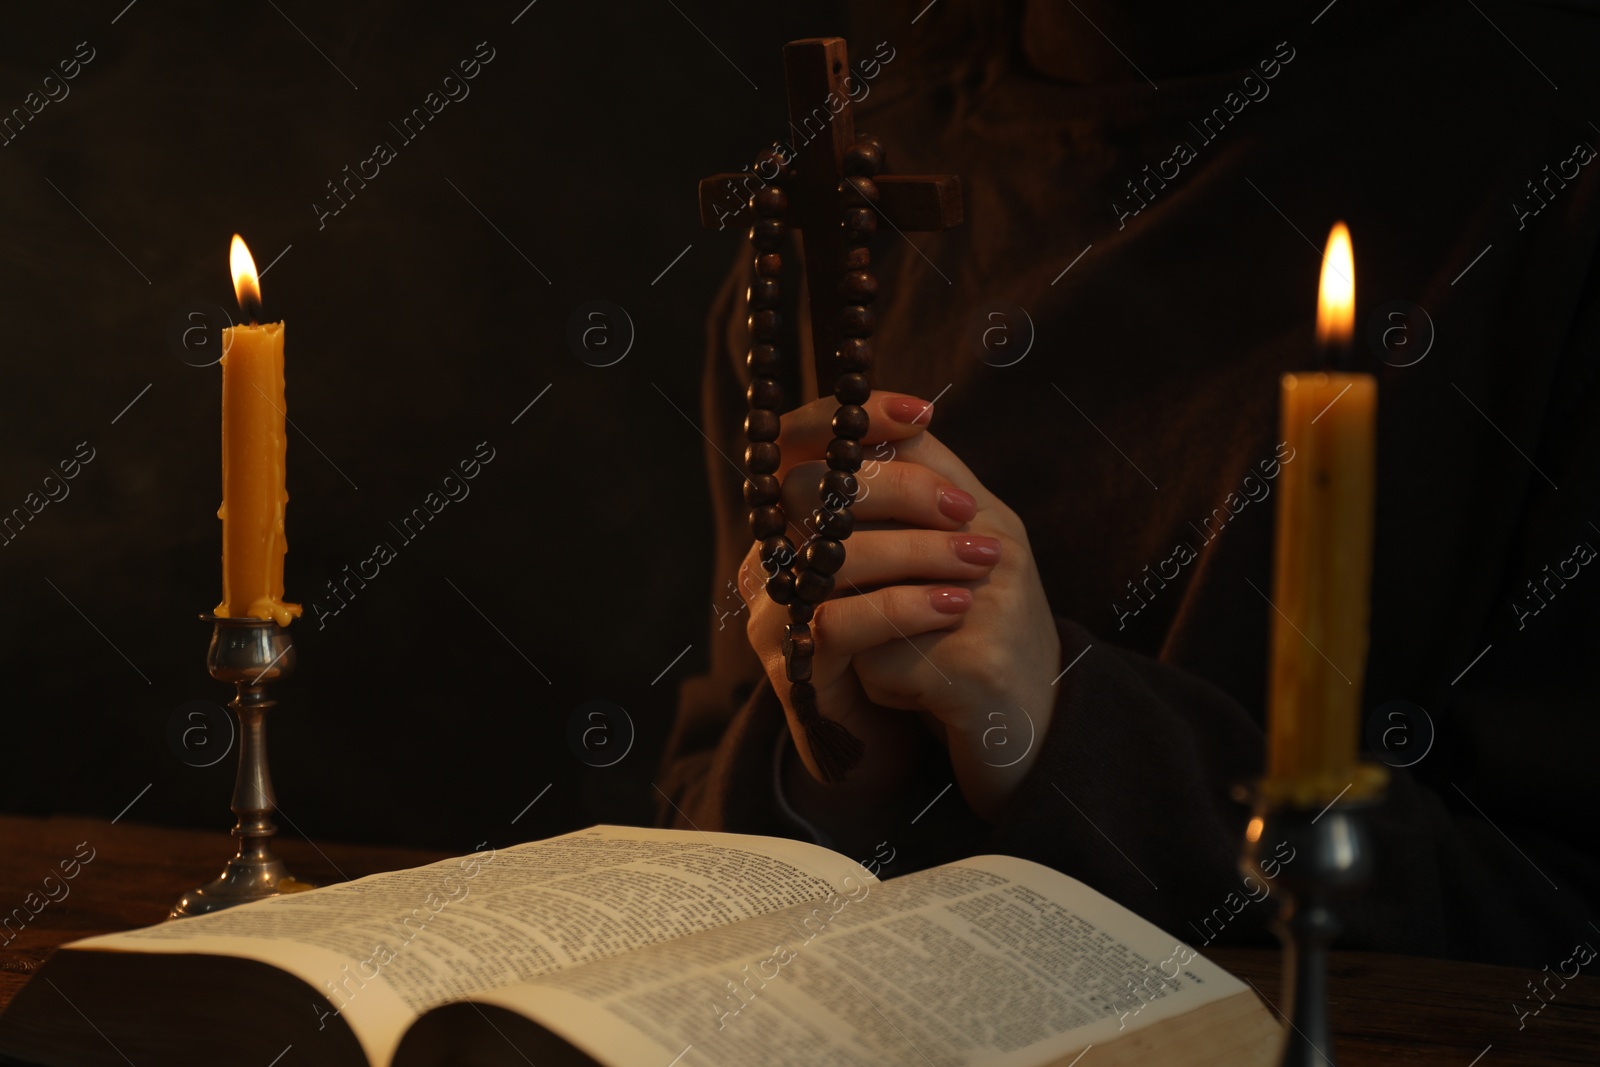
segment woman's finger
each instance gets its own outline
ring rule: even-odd
[[[830,396],[820,398],[783,415],[777,439],[781,455],[780,476],[796,463],[822,459],[836,434],[833,423],[840,406],[837,400]],[[923,433],[931,418],[933,406],[929,402],[903,394],[878,391],[872,393],[862,407],[868,417],[868,433],[859,439],[867,455],[872,455],[872,446],[885,442],[898,442]],[[756,416],[747,421],[747,430],[752,428]]]
[[[922,433],[914,437],[893,442],[886,448],[893,448],[892,461],[917,464],[937,474],[943,482],[953,485],[973,495],[978,499],[980,507],[988,507],[998,499],[992,496],[968,466],[931,433]],[[864,461],[863,474],[869,471],[869,465]]]
[[[857,492],[851,510],[856,522],[892,522],[929,529],[955,530],[973,519],[978,509],[977,498],[929,468],[913,462],[882,463],[857,475]],[[820,461],[797,465],[783,481],[781,488],[784,510],[794,528],[790,535],[798,546],[816,533],[812,514],[822,503],[821,481],[829,469]]]
[[[811,624],[817,658],[844,659],[891,640],[899,640],[956,626],[972,605],[972,591],[964,586],[941,585],[896,585],[852,596],[837,596],[817,605]]]
[[[852,537],[844,566],[836,574],[833,598],[816,607],[817,619],[828,613],[838,638],[817,648],[818,657],[847,656],[896,634],[903,635],[947,626],[971,605],[971,590],[961,586],[945,587],[906,584],[917,581],[940,582],[974,581],[987,577],[1001,558],[1001,540],[990,536],[909,529],[863,531]],[[751,612],[752,636],[780,633],[788,615],[786,607],[773,602],[764,590],[767,574],[760,560],[760,545],[753,545],[739,567],[738,588]],[[844,608],[833,606],[846,600],[861,602]],[[856,596],[863,587],[885,586]]]
[[[1001,541],[991,536],[917,529],[858,530],[848,542],[845,562],[836,575],[836,588],[843,594],[861,589],[921,581],[969,581],[986,577],[1000,560]]]

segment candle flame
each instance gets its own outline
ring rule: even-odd
[[[1322,263],[1316,329],[1317,341],[1323,346],[1347,344],[1352,336],[1355,305],[1355,275],[1350,234],[1344,222],[1339,220],[1332,228]]]
[[[236,296],[241,309],[254,325],[261,306],[261,295],[258,275],[253,258],[241,237],[236,233],[232,239],[230,251],[230,264]]]

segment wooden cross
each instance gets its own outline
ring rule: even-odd
[[[789,207],[784,220],[797,237],[802,236],[812,335],[813,369],[819,397],[832,394],[834,375],[827,358],[842,341],[838,314],[845,247],[840,222],[845,204],[839,191],[845,152],[856,140],[847,45],[842,37],[798,39],[785,45],[784,60],[792,148],[796,148],[795,177],[784,182]],[[881,174],[873,179],[881,195],[876,210],[899,233],[946,230],[963,222],[960,178],[953,175],[917,176]],[[699,182],[699,206],[702,225],[709,229],[748,226],[752,220],[748,199],[767,182],[752,171],[714,175]]]

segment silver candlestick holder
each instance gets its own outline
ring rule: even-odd
[[[1284,948],[1282,1012],[1289,1024],[1279,1062],[1281,1067],[1332,1067],[1335,1063],[1327,993],[1328,950],[1342,928],[1338,905],[1370,884],[1376,862],[1366,822],[1370,809],[1382,800],[1388,777],[1383,767],[1362,763],[1347,790],[1322,807],[1308,805],[1265,781],[1242,795],[1254,801],[1254,813],[1248,825],[1240,862],[1241,872],[1282,890],[1282,901],[1274,926]],[[1278,852],[1286,843],[1291,850],[1287,860]]]
[[[231,805],[237,821],[232,831],[239,848],[218,877],[184,894],[171,909],[169,919],[209,913],[243,903],[311,887],[292,878],[284,862],[273,853],[269,840],[278,832],[271,818],[275,808],[275,796],[268,767],[264,715],[277,702],[266,695],[266,684],[288,675],[297,657],[288,631],[271,619],[200,617],[214,626],[206,658],[211,677],[236,686],[236,694],[230,704],[239,722],[239,762]]]

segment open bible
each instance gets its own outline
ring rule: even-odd
[[[387,1066],[585,1064],[701,1067],[705,1065],[1068,1065],[1092,1045],[1097,1067],[1161,1058],[1168,1064],[1267,1064],[1279,1045],[1279,1028],[1249,987],[1135,915],[1066,875],[1015,857],[983,856],[881,882],[860,864],[818,846],[772,838],[603,826],[547,840],[280,897],[154,927],[81,940],[56,951],[0,1017],[0,1054],[44,1065],[271,1063]]]

